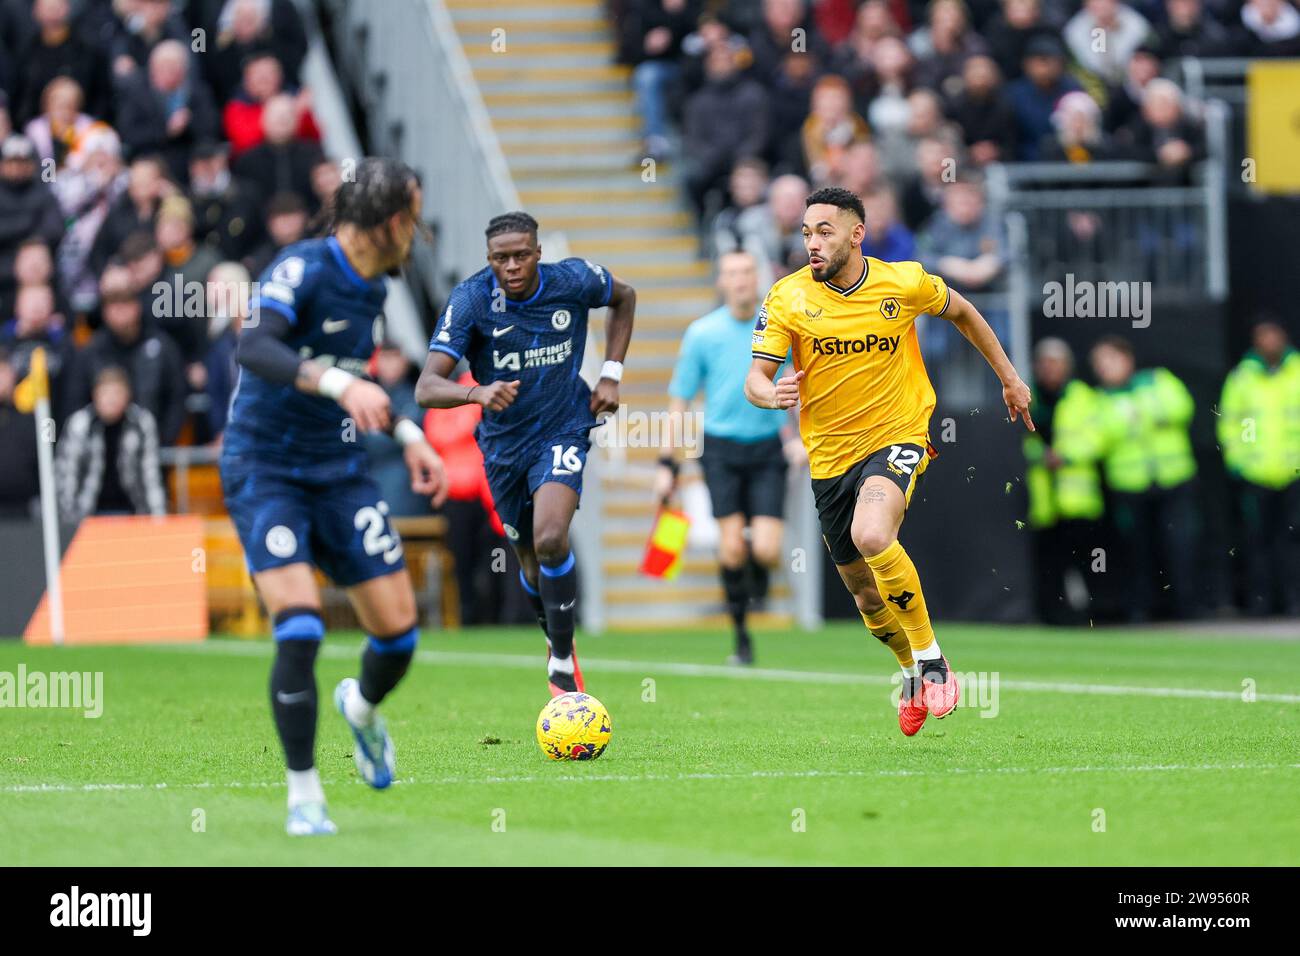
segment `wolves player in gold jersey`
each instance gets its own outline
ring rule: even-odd
[[[896,536],[917,482],[935,453],[927,433],[936,398],[922,361],[914,321],[923,312],[951,321],[987,360],[999,378],[1012,422],[1020,416],[1031,431],[1030,395],[986,321],[968,301],[916,262],[890,263],[861,255],[865,213],[860,198],[842,188],[825,188],[808,196],[802,230],[810,265],[774,284],[760,310],[753,335],[752,364],[745,383],[746,398],[759,407],[784,409],[799,406],[802,437],[808,453],[815,500],[825,543],[870,632],[894,652],[905,675],[899,706],[899,726],[908,737],[918,732],[929,713],[945,718],[958,704],[960,687],[936,641],[917,570]],[[789,349],[793,351],[794,372],[772,381]]]

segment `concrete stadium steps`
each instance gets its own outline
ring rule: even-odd
[[[615,63],[615,41],[600,0],[445,0],[524,207],[538,218],[547,234],[563,234],[573,254],[601,263],[638,289],[638,317],[621,395],[630,412],[650,413],[666,411],[666,389],[685,326],[716,305],[710,265],[700,259],[694,223],[684,203],[678,173],[669,162],[655,164],[652,181],[645,181],[640,123],[630,86],[630,69]],[[657,511],[650,492],[658,447],[611,448],[601,474],[601,514],[580,513],[578,520],[597,520],[602,530],[602,569],[610,626],[666,626],[727,623],[713,554],[689,551],[680,574],[672,583],[645,578],[637,571]],[[778,576],[763,621],[782,627],[791,620],[788,585]],[[591,331],[594,348],[603,349],[603,312],[594,314]]]

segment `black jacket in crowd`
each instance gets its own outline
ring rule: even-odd
[[[100,328],[79,353],[69,393],[74,408],[90,404],[95,377],[104,367],[115,366],[125,369],[131,381],[133,403],[149,411],[157,422],[159,440],[164,447],[175,444],[185,420],[187,385],[182,357],[177,345],[164,332],[145,329],[135,341],[125,344],[107,328]]]

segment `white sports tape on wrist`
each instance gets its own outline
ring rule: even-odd
[[[403,447],[418,442],[426,441],[423,430],[412,420],[404,418],[398,421],[394,428],[393,436]]]
[[[355,376],[337,367],[329,367],[322,373],[317,386],[318,393],[322,396],[336,401],[340,400],[344,392],[355,379]]]

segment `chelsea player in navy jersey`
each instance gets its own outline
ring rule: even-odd
[[[521,565],[520,580],[548,640],[548,686],[552,696],[585,689],[573,646],[577,576],[568,531],[579,501],[583,472],[597,416],[618,409],[620,380],[634,322],[635,291],[601,266],[576,257],[542,264],[536,219],[524,212],[512,212],[492,218],[486,229],[488,266],[455,287],[430,343],[430,353],[416,389],[416,400],[426,408],[447,408],[475,402],[485,409],[476,434],[496,508]],[[608,307],[606,358],[594,393],[579,375],[585,350],[589,309]],[[460,359],[467,359],[477,386],[465,387],[448,379]]]
[[[418,639],[416,605],[399,538],[388,520],[388,507],[367,471],[366,454],[356,432],[387,430],[402,443],[414,491],[440,502],[447,486],[441,462],[414,421],[393,417],[386,391],[364,377],[366,361],[383,335],[384,274],[395,272],[407,258],[419,220],[422,197],[418,175],[399,161],[367,158],[336,192],[332,235],[293,244],[281,252],[261,277],[237,351],[241,369],[225,434],[220,466],[225,497],[257,588],[272,620],[276,652],[270,680],[271,707],[288,766],[288,831],[291,835],[334,834],[314,760],[317,702],[314,664],[324,631],[313,567],[319,567],[345,590],[368,637],[358,679],[344,679],[335,690],[334,701],[353,732],[357,767],[368,784],[382,790],[394,779],[394,748],[376,708],[407,672]]]

